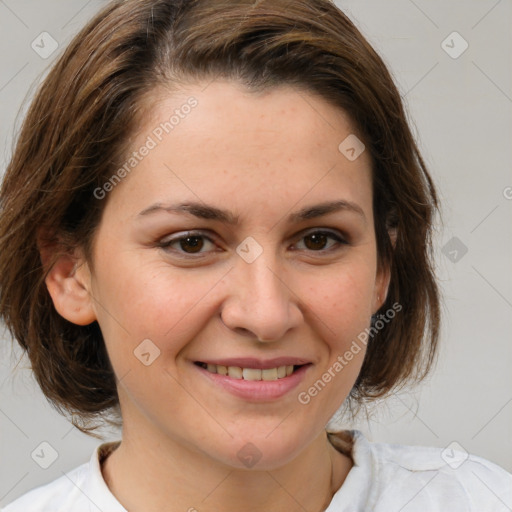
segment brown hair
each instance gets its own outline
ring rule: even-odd
[[[81,247],[91,265],[92,243],[107,200],[96,199],[93,191],[104,184],[123,161],[128,142],[151,108],[149,93],[159,86],[169,90],[191,81],[212,80],[218,77],[236,80],[255,92],[284,84],[311,92],[348,113],[361,136],[372,159],[374,216],[379,266],[391,268],[391,285],[382,313],[400,304],[403,309],[371,338],[361,372],[350,396],[357,403],[387,394],[394,387],[424,378],[435,358],[439,327],[439,298],[432,265],[431,225],[438,204],[435,189],[410,130],[400,96],[383,61],[347,17],[329,0],[119,0],[111,2],[74,38],[38,90],[25,119],[0,191],[0,315],[29,357],[36,378],[45,395],[62,412],[72,412],[75,424],[85,432],[93,432],[95,418],[119,409],[116,382],[98,323],[78,327],[58,315],[48,292],[37,243],[39,233],[48,233],[47,243],[57,243],[62,252]],[[396,229],[396,243],[394,249],[388,233]]]

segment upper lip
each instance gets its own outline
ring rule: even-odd
[[[202,363],[219,365],[228,367],[230,366],[235,367],[259,369],[268,369],[283,366],[298,365],[302,365],[310,363],[308,360],[295,357],[281,357],[269,359],[262,359],[246,357],[241,358],[217,359],[200,360],[196,361]]]

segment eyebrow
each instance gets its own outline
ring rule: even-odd
[[[199,202],[186,202],[186,203],[166,205],[159,203],[150,206],[139,213],[138,218],[162,211],[169,213],[182,213],[192,215],[198,218],[217,221],[231,225],[236,225],[239,221],[239,216],[233,214],[232,212]],[[293,213],[288,216],[288,223],[293,223],[320,217],[340,211],[348,211],[356,214],[366,221],[366,217],[361,207],[355,203],[343,200],[336,200],[305,207],[298,211]]]

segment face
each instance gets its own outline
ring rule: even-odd
[[[138,163],[108,194],[104,214],[96,236],[88,283],[92,310],[100,325],[117,378],[125,431],[167,440],[235,467],[244,467],[241,449],[258,451],[259,467],[272,468],[291,460],[316,439],[350,391],[362,366],[364,347],[348,361],[345,355],[385,298],[387,277],[378,273],[372,205],[371,164],[367,151],[350,160],[337,148],[355,129],[346,115],[313,95],[283,87],[257,95],[232,82],[216,82],[194,86],[161,100],[131,143]],[[175,114],[172,130],[161,126]]]

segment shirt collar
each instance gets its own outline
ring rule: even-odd
[[[95,506],[91,506],[91,511],[95,512],[98,510],[107,512],[127,512],[125,508],[122,506],[111,492],[104,479],[101,469],[101,462],[113,451],[120,445],[120,441],[116,441],[102,444],[96,447],[92,455],[89,463],[90,467],[90,478],[88,483],[88,487],[90,492],[90,496],[94,496],[93,502]]]
[[[331,502],[325,512],[364,512],[368,509],[367,505],[371,498],[372,482],[376,481],[377,464],[370,444],[361,431],[355,430],[348,430],[336,433],[330,433],[328,437],[334,447],[343,453],[350,456],[353,461],[353,465],[339,490],[335,493]]]

